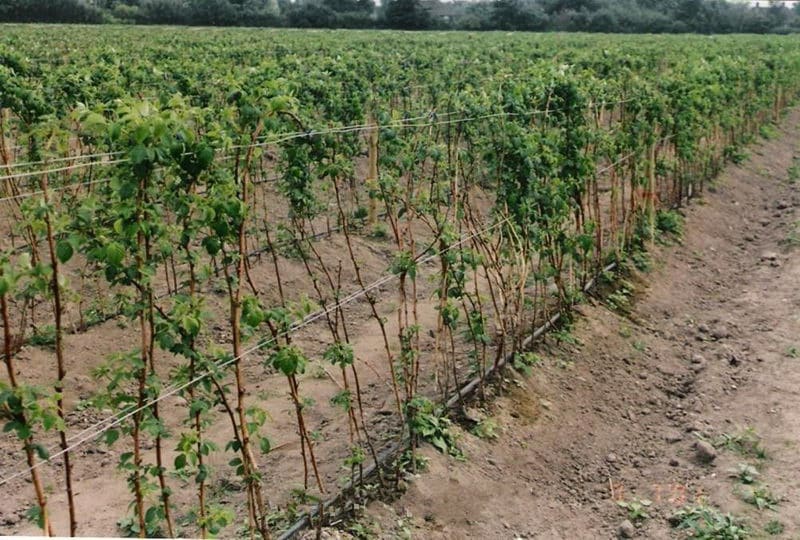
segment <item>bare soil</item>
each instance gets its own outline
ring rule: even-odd
[[[752,538],[800,538],[800,257],[798,250],[800,186],[788,173],[800,155],[800,110],[791,111],[777,137],[752,145],[747,162],[729,166],[706,193],[683,212],[686,231],[679,245],[654,247],[652,271],[627,276],[628,287],[635,291],[632,305],[612,308],[607,296],[597,295],[581,306],[571,333],[576,343],[547,338],[534,349],[543,360],[528,377],[508,369],[494,389],[498,395],[479,411],[497,425],[498,439],[492,440],[472,435],[469,421],[461,422],[459,444],[466,457],[463,461],[446,457],[427,446],[422,452],[430,460],[427,472],[409,477],[407,492],[392,503],[373,502],[358,524],[382,538],[616,538],[628,514],[617,502],[650,499],[649,518],[637,520],[627,534],[642,538],[682,538],[687,534],[672,527],[668,518],[685,506],[705,502],[746,521]],[[749,488],[730,473],[746,463],[757,469],[756,486],[767,486],[778,501],[773,508],[760,510],[744,501]],[[695,445],[702,439],[717,444],[715,459],[704,463]],[[735,448],[742,436],[757,436],[764,455]],[[785,531],[772,537],[763,528],[776,519]]]

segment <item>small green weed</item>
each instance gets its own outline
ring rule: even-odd
[[[767,486],[759,486],[751,489],[742,491],[742,497],[744,501],[754,506],[760,510],[771,510],[775,511],[780,501]]]
[[[768,534],[772,536],[776,536],[780,535],[785,531],[785,527],[781,521],[777,520],[770,520],[764,527],[764,531]]]
[[[773,124],[764,124],[759,128],[759,132],[762,138],[767,140],[771,140],[777,137],[779,133],[775,125]]]
[[[662,234],[675,239],[679,239],[682,237],[684,228],[684,219],[677,211],[669,210],[659,210],[656,216],[656,227]]]
[[[163,509],[159,506],[150,506],[145,513],[145,529],[144,534],[140,534],[140,528],[138,519],[132,515],[127,516],[119,520],[117,524],[122,536],[127,537],[134,537],[145,536],[150,538],[157,537],[164,537],[161,527],[161,521],[163,518]]]
[[[787,356],[793,359],[795,359],[800,358],[800,349],[797,348],[799,347],[793,346],[789,346],[786,352]]]
[[[716,448],[721,448],[735,452],[743,456],[750,457],[755,457],[759,459],[766,459],[766,452],[761,444],[761,440],[753,428],[747,428],[735,434],[723,434],[712,442]]]
[[[397,467],[401,470],[422,472],[428,470],[430,459],[416,452],[411,453],[411,450],[407,450],[397,459]]]
[[[579,345],[581,344],[579,340],[571,333],[571,328],[567,325],[552,332],[551,335],[555,338],[557,342],[562,344]]]
[[[800,221],[797,221],[792,224],[791,229],[785,238],[780,241],[780,244],[788,248],[795,248],[800,247]]]
[[[349,524],[345,530],[358,540],[372,540],[378,538],[379,536],[373,523],[366,523],[360,521]]]
[[[416,396],[406,404],[406,413],[412,434],[428,442],[441,452],[456,458],[463,458],[463,454],[457,445],[455,435],[451,430],[451,421],[445,416],[443,411],[435,406],[433,402],[424,397]]]
[[[285,508],[276,508],[274,512],[267,516],[267,523],[272,528],[283,528],[294,522],[302,512],[303,505],[319,502],[319,498],[309,494],[304,490],[299,488],[291,489],[291,499],[286,504]]]
[[[642,521],[650,517],[646,510],[652,503],[650,500],[644,499],[635,500],[628,501],[618,501],[617,504],[622,508],[626,509],[628,519],[632,522]]]
[[[526,376],[530,376],[532,372],[532,368],[541,364],[543,360],[540,356],[532,352],[526,352],[524,353],[516,353],[513,359],[512,366],[521,373]]]
[[[645,251],[637,251],[632,254],[630,258],[635,267],[638,271],[646,273],[651,271],[653,266],[653,261],[649,254]]]
[[[378,239],[380,240],[388,238],[389,234],[386,224],[382,223],[376,223],[369,232],[368,236],[373,239]]]
[[[671,521],[674,527],[679,530],[687,531],[692,539],[697,540],[743,540],[749,537],[750,532],[742,520],[729,514],[723,514],[719,509],[703,504],[685,507],[672,516]]]
[[[490,440],[496,440],[500,434],[500,428],[496,421],[491,418],[484,418],[472,429],[472,433],[481,439]]]
[[[760,474],[756,468],[746,463],[739,463],[736,469],[732,469],[729,471],[731,477],[738,479],[741,483],[749,485],[755,483],[755,482]]]
[[[29,339],[29,343],[34,346],[53,348],[55,345],[56,338],[55,333],[55,327],[52,325],[45,325],[35,329]]]
[[[362,206],[358,206],[352,214],[351,218],[351,222],[354,226],[358,226],[363,224],[366,220],[369,214],[368,208]]]
[[[736,164],[740,164],[744,162],[748,159],[749,155],[743,148],[735,145],[729,145],[724,150],[724,158]]]
[[[800,178],[800,164],[797,163],[797,159],[796,157],[794,163],[788,168],[787,173],[788,179],[790,183],[797,183]]]
[[[612,310],[620,312],[627,312],[630,308],[631,298],[633,291],[624,286],[607,296],[606,303]]]

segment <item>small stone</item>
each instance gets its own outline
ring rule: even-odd
[[[706,463],[711,463],[717,456],[717,450],[709,442],[705,441],[698,441],[694,444],[697,457],[701,462]]]
[[[694,364],[704,364],[706,361],[705,357],[699,354],[693,354],[691,358],[691,363]]]
[[[669,443],[675,443],[679,442],[683,440],[683,436],[680,432],[676,431],[668,431],[665,435],[665,440]]]
[[[606,461],[610,463],[614,463],[618,460],[617,456],[613,453],[609,453],[606,457]]]
[[[706,368],[706,364],[696,364],[691,367],[692,371],[696,374],[698,374]]]
[[[618,532],[618,536],[621,538],[632,538],[635,536],[636,532],[634,525],[632,524],[630,520],[625,520],[619,525]]]
[[[697,325],[697,330],[702,333],[706,334],[710,332],[708,325],[707,325],[703,323]]]
[[[704,428],[702,424],[698,421],[695,421],[690,424],[686,426],[686,431],[687,433],[698,432],[698,433],[702,432]]]
[[[726,338],[730,336],[729,330],[724,326],[718,326],[713,328],[711,332],[712,337],[717,340]]]
[[[779,210],[783,210],[789,208],[791,205],[785,200],[781,200],[776,203],[776,208]]]
[[[481,422],[487,417],[481,411],[475,408],[467,407],[464,411],[464,415],[466,419],[476,424]]]
[[[675,467],[679,466],[680,463],[678,459],[672,458],[669,463],[670,466]]]
[[[778,259],[778,255],[774,252],[768,252],[770,251],[766,252],[761,253],[761,261],[775,261]]]

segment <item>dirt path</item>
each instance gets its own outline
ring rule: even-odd
[[[750,147],[751,158],[727,169],[703,198],[686,210],[685,233],[681,245],[655,248],[654,267],[648,274],[629,277],[637,296],[629,309],[610,309],[608,300],[593,298],[583,306],[571,334],[578,343],[548,341],[537,348],[542,361],[528,378],[510,371],[486,413],[500,436],[492,441],[463,431],[459,443],[467,458],[461,462],[426,449],[430,470],[410,480],[406,494],[392,504],[373,503],[360,524],[385,538],[611,538],[628,535],[643,538],[680,538],[686,535],[672,527],[668,518],[681,508],[701,502],[744,520],[751,531],[744,537],[800,538],[800,247],[800,185],[789,172],[800,152],[800,110],[789,114],[778,136]],[[646,519],[633,519],[634,529],[619,530],[629,513],[614,501],[651,500]],[[760,510],[744,500],[755,490],[768,507],[768,492],[776,499],[773,509]],[[705,463],[696,443],[702,438],[715,444],[713,461]],[[730,471],[742,469],[741,478],[732,477]],[[741,479],[756,481],[748,487]]]

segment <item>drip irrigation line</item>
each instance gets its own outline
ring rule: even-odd
[[[469,398],[482,383],[512,361],[514,356],[513,352],[504,356],[495,364],[490,365],[485,371],[460,387],[444,404],[445,409],[452,409],[465,398]],[[406,436],[377,455],[377,459],[363,470],[362,478],[370,477],[380,468],[384,467],[410,445],[410,439]],[[313,520],[320,514],[318,505],[302,515],[286,530],[279,536],[278,540],[293,540],[299,532],[313,524]],[[563,316],[564,311],[558,311],[523,340],[520,347],[524,350],[557,324]],[[356,486],[352,480],[348,480],[347,484],[335,495],[323,502],[322,507],[323,512],[344,498]],[[618,266],[618,262],[613,262],[604,267],[587,282],[583,289],[587,293],[594,288],[595,284],[602,275],[613,270]],[[669,207],[674,209],[680,206],[683,196],[680,202]],[[610,169],[619,163],[613,163],[605,169]]]
[[[477,376],[459,388],[444,404],[444,408],[451,409],[462,400],[469,397],[478,388],[480,384],[513,360],[514,352],[504,355],[496,364],[490,365],[482,374]],[[410,440],[407,436],[380,453],[375,461],[365,468],[361,476],[365,478],[374,474],[379,468],[383,468],[409,446]],[[277,540],[292,540],[301,531],[312,524],[319,514],[319,507],[314,507],[301,516],[286,530],[279,536]],[[561,318],[563,312],[559,311],[523,340],[520,348],[525,349],[546,332],[555,326]],[[345,498],[347,493],[355,487],[355,483],[350,479],[340,492],[322,503],[323,512]],[[614,262],[606,266],[583,287],[584,292],[589,292],[594,286],[599,276],[616,268],[618,263]]]
[[[285,337],[309,325],[328,314],[382,286],[392,280],[398,278],[398,274],[388,274],[368,285],[353,292],[332,306],[315,312],[294,323],[286,330],[273,337],[260,341],[237,356],[215,365],[213,370],[209,370],[184,383],[167,388],[155,398],[126,412],[106,418],[67,438],[72,444],[49,455],[46,459],[38,461],[32,466],[27,467],[0,479],[1,486],[40,467],[94,439],[138,413],[145,410],[214,374],[219,370],[241,360],[245,357],[275,342],[278,338]],[[460,245],[505,223],[509,218],[505,219],[463,238],[444,249],[420,259],[416,264],[423,264]],[[53,450],[61,447],[55,446]]]

